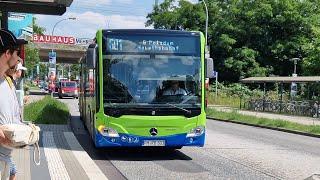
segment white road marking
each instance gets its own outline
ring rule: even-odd
[[[107,178],[100,169],[94,162],[87,153],[83,149],[72,132],[64,132],[64,135],[69,145],[72,150],[72,152],[82,167],[89,178],[93,180],[98,180],[96,179],[103,180],[107,180]]]
[[[55,144],[53,136],[53,132],[48,132],[44,131],[43,133],[43,137],[42,138],[44,151],[48,165],[49,173],[52,180],[70,180],[70,178],[67,171],[61,158],[58,150]]]

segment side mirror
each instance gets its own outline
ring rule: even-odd
[[[206,77],[209,78],[213,78],[213,68],[214,70],[213,59],[211,58],[206,58],[205,62],[206,60]]]
[[[94,69],[96,65],[97,58],[98,48],[97,44],[90,44],[87,51],[86,58],[86,63],[88,68],[90,69]]]

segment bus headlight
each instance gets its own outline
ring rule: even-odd
[[[99,126],[98,130],[103,136],[112,137],[119,137],[119,135],[116,130],[112,129],[113,128],[106,127],[102,125],[100,126]]]
[[[201,136],[204,132],[205,129],[204,126],[199,126],[190,130],[186,137],[188,138],[191,137],[196,137]]]

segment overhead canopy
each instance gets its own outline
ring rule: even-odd
[[[40,61],[44,62],[48,62],[49,60],[48,54],[53,50],[57,53],[56,58],[56,62],[59,63],[78,64],[80,59],[85,53],[87,49],[85,46],[71,45],[51,44],[41,43],[35,43],[36,48],[40,50],[39,51]]]
[[[278,83],[290,83],[295,82],[299,83],[314,82],[320,82],[320,76],[300,76],[296,77],[251,77],[240,80],[241,82],[246,83],[265,83],[269,82]]]
[[[70,6],[73,0],[1,0],[0,3],[0,11],[15,12],[29,13],[36,14],[59,15],[63,15],[66,11],[66,7]]]

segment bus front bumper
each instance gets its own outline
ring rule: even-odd
[[[187,137],[187,133],[167,136],[155,137],[138,136],[134,135],[126,134],[119,134],[119,137],[108,137],[104,136],[98,132],[96,130],[95,137],[95,143],[96,147],[136,147],[159,146],[170,147],[191,146],[197,146],[202,147],[204,146],[205,138],[205,131],[202,135],[195,137]]]

